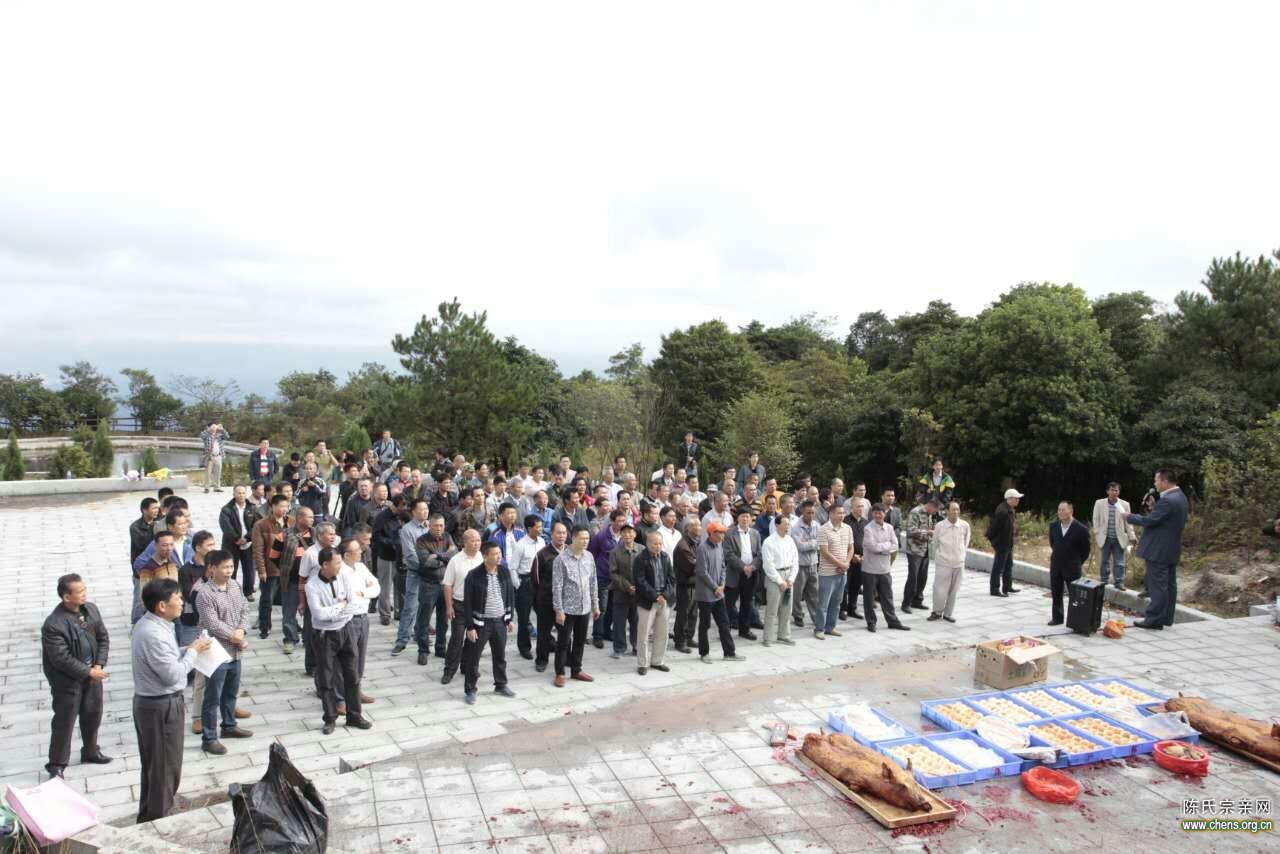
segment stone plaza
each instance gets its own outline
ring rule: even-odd
[[[597,680],[557,689],[509,646],[508,669],[515,700],[494,696],[482,671],[478,703],[463,704],[461,678],[441,686],[439,659],[418,667],[413,655],[389,656],[395,629],[373,623],[364,691],[377,700],[365,709],[375,728],[323,736],[319,702],[302,670],[302,654],[284,655],[278,631],[266,642],[251,634],[239,700],[254,738],[227,742],[227,756],[203,754],[198,737],[188,733],[179,808],[185,810],[146,829],[133,827],[139,779],[131,706],[128,616],[131,588],[126,529],[136,515],[138,494],[14,499],[0,507],[0,783],[28,787],[42,781],[51,711],[40,666],[40,624],[56,603],[55,582],[65,572],[81,573],[113,636],[100,742],[112,765],[71,765],[66,779],[100,806],[106,827],[86,835],[106,850],[225,850],[233,824],[226,786],[260,778],[274,738],[329,799],[332,851],[1023,851],[1137,844],[1143,850],[1254,850],[1273,841],[1236,834],[1191,838],[1176,826],[1184,797],[1280,797],[1280,776],[1214,748],[1210,776],[1200,781],[1177,778],[1145,758],[1074,770],[1086,791],[1074,807],[1052,806],[1029,797],[1015,777],[939,791],[964,806],[950,826],[890,833],[767,744],[767,725],[781,720],[802,735],[821,728],[828,712],[854,700],[869,701],[918,731],[932,728],[919,715],[919,700],[982,691],[972,680],[974,643],[1018,633],[1046,636],[1047,591],[1032,586],[1007,599],[988,596],[985,574],[967,572],[953,624],[905,617],[913,631],[867,634],[859,623],[841,623],[842,637],[818,641],[807,629],[794,631],[795,647],[739,642],[745,663],[722,662],[713,636],[712,664],[669,650],[670,673],[636,674],[633,659],[614,660],[588,645],[585,667]],[[1164,632],[1129,631],[1122,640],[1064,634],[1051,639],[1063,652],[1049,678],[1121,677],[1159,692],[1202,695],[1230,710],[1264,719],[1280,714],[1280,634],[1267,617],[1183,622]],[[195,530],[216,530],[217,511],[230,495],[187,490]],[[900,559],[894,589],[900,590],[905,570]]]

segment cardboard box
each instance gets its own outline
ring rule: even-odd
[[[1021,636],[1015,636],[977,644],[975,660],[975,679],[979,682],[1001,690],[1027,685],[1047,680],[1049,657],[1061,651],[1043,640]],[[1011,641],[1034,642],[1034,645],[1006,647],[1002,649],[1001,644]]]

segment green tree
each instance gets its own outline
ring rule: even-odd
[[[94,464],[87,452],[77,444],[73,443],[61,447],[51,456],[47,474],[47,479],[53,480],[66,478],[69,471],[74,478],[94,477]]]
[[[33,374],[0,374],[0,418],[7,422],[10,428],[21,434],[44,433],[54,433],[62,430],[68,417],[65,407],[58,394],[47,388],[40,376]]]
[[[792,319],[779,326],[767,328],[759,321],[753,321],[740,329],[740,333],[746,338],[754,350],[767,362],[783,362],[798,359],[812,348],[834,351],[838,346],[831,336],[829,321],[812,312]]]
[[[117,389],[115,383],[99,372],[88,361],[78,361],[72,364],[59,366],[63,386],[58,393],[69,415],[76,420],[92,423],[111,416],[116,407],[113,397]]]
[[[1179,312],[1169,336],[1164,356],[1165,363],[1172,366],[1200,363],[1220,369],[1236,381],[1261,414],[1280,405],[1280,265],[1269,258],[1246,259],[1238,253],[1233,258],[1213,259],[1201,284],[1207,293],[1183,292],[1174,299]],[[1280,261],[1280,249],[1272,255]]]
[[[177,374],[170,379],[169,388],[173,393],[187,401],[180,414],[184,429],[197,434],[215,420],[225,419],[235,408],[235,399],[239,394],[238,384],[233,380],[222,382],[214,378]]]
[[[873,373],[883,370],[898,371],[905,369],[912,363],[917,343],[931,336],[940,336],[957,330],[965,323],[948,302],[933,299],[923,312],[903,314],[890,323],[881,311],[863,312],[851,326],[845,341],[846,352],[864,360]]]
[[[396,335],[391,343],[410,379],[407,388],[411,412],[431,414],[422,425],[420,435],[432,444],[441,444],[483,457],[515,458],[534,428],[528,413],[539,397],[531,377],[507,360],[501,344],[487,328],[487,313],[464,314],[457,299],[439,305],[437,317],[422,316],[410,336]]]
[[[158,461],[156,457],[155,450],[151,445],[144,448],[139,465],[139,470],[144,476],[159,469]]]
[[[350,420],[337,440],[336,449],[340,451],[348,451],[358,455],[373,445],[368,432],[358,421]]]
[[[642,439],[642,425],[636,399],[631,388],[622,382],[593,379],[571,382],[571,394],[584,429],[584,445],[580,452],[588,456],[583,461],[598,473],[618,452],[637,457],[635,449]],[[648,464],[637,459],[637,465]]]
[[[23,480],[26,474],[25,465],[20,448],[16,431],[10,429],[6,450],[0,456],[0,479],[10,481]]]
[[[703,441],[710,442],[723,435],[727,427],[729,407],[749,391],[760,386],[764,377],[759,358],[745,338],[730,331],[722,321],[713,320],[663,335],[660,353],[651,366],[651,374],[663,397],[659,441],[663,447],[673,450],[686,430],[691,430]]]
[[[969,325],[921,340],[916,348],[917,397],[943,425],[947,439],[947,455],[957,468],[992,483],[1002,471],[1037,489],[1047,503],[1064,494],[1070,476],[1094,476],[1081,465],[1115,462],[1123,445],[1120,415],[1127,407],[1130,387],[1115,355],[1095,321],[1084,293],[1073,286],[1026,284],[1013,288]]]
[[[155,432],[158,426],[176,417],[182,408],[182,402],[159,387],[152,373],[145,369],[124,368],[121,372],[128,380],[128,395],[123,402],[128,405],[135,418],[139,420],[139,428],[142,433],[149,434]]]
[[[104,418],[99,420],[89,450],[94,477],[109,477],[112,473],[114,452],[109,433],[108,421]]]
[[[788,484],[797,472],[800,460],[795,448],[789,411],[784,400],[772,393],[752,391],[733,402],[728,408],[725,429],[722,435],[710,444],[711,457],[724,467],[746,459],[750,451],[758,452],[769,476],[778,478],[780,484]]]
[[[1158,468],[1171,467],[1183,475],[1183,484],[1199,490],[1205,457],[1213,456],[1221,460],[1235,459],[1240,453],[1246,431],[1250,425],[1250,406],[1244,395],[1229,381],[1206,369],[1171,382],[1161,397],[1142,415],[1133,432],[1133,448],[1130,453],[1130,461],[1136,469],[1147,476]]]
[[[1155,312],[1155,301],[1144,292],[1112,293],[1095,299],[1092,304],[1092,312],[1099,327],[1107,337],[1111,347],[1125,367],[1131,370],[1150,359],[1156,352],[1162,341],[1163,333],[1160,321]]]
[[[889,365],[892,354],[892,349],[896,346],[894,325],[882,311],[876,310],[869,312],[861,312],[850,327],[845,342],[846,353],[865,362],[872,372],[882,370]]]
[[[646,366],[644,362],[642,345],[636,341],[625,349],[614,354],[609,359],[610,365],[605,371],[606,375],[612,379],[624,382],[633,382],[638,380],[645,374]]]

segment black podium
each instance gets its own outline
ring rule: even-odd
[[[1102,622],[1102,614],[1105,596],[1105,585],[1098,581],[1086,578],[1080,578],[1070,583],[1068,608],[1066,622],[1067,626],[1075,632],[1084,635],[1090,635],[1098,631]]]

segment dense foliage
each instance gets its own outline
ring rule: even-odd
[[[1146,490],[1154,467],[1168,464],[1182,471],[1192,495],[1248,494],[1251,500],[1273,500],[1239,486],[1251,477],[1274,481],[1261,462],[1280,401],[1280,253],[1272,257],[1214,259],[1197,290],[1183,292],[1168,307],[1139,292],[1108,294],[1091,301],[1078,287],[1045,283],[1019,283],[974,317],[962,317],[944,300],[892,319],[877,311],[863,312],[845,332],[812,315],[731,329],[719,319],[671,330],[647,363],[643,347],[631,343],[612,356],[603,375],[563,376],[554,362],[490,328],[485,313],[467,313],[455,298],[392,339],[399,368],[369,363],[343,380],[323,369],[281,377],[274,400],[240,394],[234,379],[174,376],[161,386],[147,370],[125,370],[129,392],[117,402],[113,383],[84,361],[62,367],[62,389],[52,392],[37,375],[0,373],[0,420],[20,435],[61,431],[70,422],[93,425],[122,405],[148,427],[175,421],[192,432],[217,417],[243,442],[268,434],[276,445],[297,451],[322,438],[344,451],[390,427],[420,463],[439,445],[510,466],[521,459],[550,460],[563,451],[594,470],[621,452],[642,472],[672,456],[685,431],[692,430],[707,452],[704,475],[754,449],[783,478],[804,471],[904,489],[940,454],[959,483],[958,495],[986,513],[1009,483],[1028,492],[1027,507],[1047,511],[1062,497],[1091,503],[1109,479],[1120,480],[1130,498]]]

